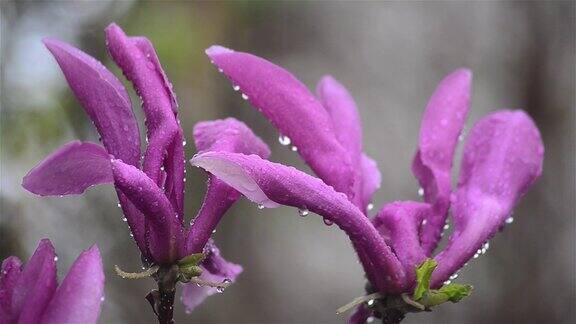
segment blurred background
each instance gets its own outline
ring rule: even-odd
[[[103,28],[114,20],[132,35],[144,35],[152,39],[164,68],[174,84],[180,104],[180,117],[190,144],[193,125],[198,121],[232,116],[244,121],[272,147],[272,159],[309,171],[295,153],[277,143],[278,133],[232,89],[228,81],[210,64],[203,51],[213,43],[260,55],[289,69],[312,89],[324,74],[331,74],[347,86],[358,103],[363,123],[365,150],[378,161],[384,182],[375,199],[375,211],[388,200],[417,199],[418,184],[410,172],[421,114],[439,79],[462,65],[474,71],[472,107],[468,128],[483,115],[498,108],[522,108],[532,116],[542,132],[546,147],[545,174],[516,208],[515,222],[492,240],[489,252],[466,267],[457,281],[477,287],[471,297],[456,305],[447,304],[428,314],[409,315],[405,323],[576,323],[575,270],[576,257],[575,216],[575,1],[519,2],[416,2],[282,2],[278,1],[186,2],[95,1],[81,2],[1,1],[1,131],[0,260],[11,254],[27,259],[41,238],[51,238],[59,254],[59,272],[61,277],[81,250],[97,242],[103,253],[107,274],[106,296],[101,323],[154,323],[154,317],[144,297],[153,286],[152,280],[138,282],[122,280],[112,270],[115,263],[128,270],[139,270],[139,256],[117,206],[115,194],[111,186],[92,188],[85,195],[60,198],[38,198],[20,188],[21,179],[38,161],[66,142],[76,138],[97,141],[97,134],[69,89],[55,61],[41,43],[41,37],[54,36],[71,43],[103,61],[116,74],[122,76],[106,55]],[[210,298],[189,316],[176,304],[177,323],[345,323],[347,316],[337,316],[334,309],[363,294],[363,272],[346,237],[336,226],[326,227],[319,216],[299,217],[294,208],[260,210],[243,198],[225,217],[214,236],[225,256],[246,269],[237,282],[224,293]],[[195,215],[205,188],[205,174],[188,166],[186,215]],[[188,159],[195,153],[194,145],[186,146]],[[142,121],[138,100],[134,98],[134,109]]]

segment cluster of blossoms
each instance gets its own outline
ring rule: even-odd
[[[193,135],[198,152],[190,162],[210,173],[205,197],[201,207],[189,226],[184,225],[185,140],[178,118],[178,103],[151,43],[145,37],[129,37],[113,23],[106,30],[106,43],[110,55],[133,85],[142,102],[147,127],[145,153],[141,154],[140,134],[129,95],[121,82],[98,61],[81,51],[58,40],[46,39],[45,44],[58,62],[72,90],[99,132],[102,144],[76,141],[64,145],[28,173],[23,182],[25,189],[42,196],[80,194],[92,185],[113,183],[124,215],[147,268],[143,274],[118,273],[128,278],[152,275],[159,287],[147,296],[161,324],[172,322],[172,308],[177,282],[184,282],[183,303],[191,311],[207,296],[223,289],[237,277],[243,268],[223,259],[210,237],[222,216],[242,194],[262,207],[292,206],[299,209],[302,216],[312,212],[321,216],[327,225],[335,224],[347,234],[363,267],[368,281],[367,296],[357,298],[352,304],[357,307],[350,323],[363,323],[376,317],[387,323],[397,323],[409,312],[425,310],[447,301],[456,302],[470,293],[471,286],[451,284],[458,270],[479,251],[485,251],[489,240],[508,220],[517,201],[542,173],[543,147],[539,132],[531,119],[521,111],[502,110],[490,114],[476,123],[467,137],[457,187],[452,189],[452,171],[454,155],[468,112],[472,76],[468,70],[457,70],[442,81],[426,107],[412,170],[423,189],[424,202],[399,201],[386,204],[371,220],[368,216],[373,194],[380,186],[381,177],[375,162],[363,152],[360,118],[354,101],[344,86],[328,75],[319,82],[316,97],[289,72],[259,57],[213,45],[206,52],[212,63],[233,82],[233,86],[279,130],[282,144],[291,144],[319,178],[290,167],[268,161],[269,149],[246,125],[232,118],[196,124]],[[60,288],[49,303],[51,293],[39,294],[48,306],[37,314],[54,314],[50,305],[58,303],[59,291],[82,280],[99,283],[89,296],[101,298],[103,279],[99,255],[94,247],[81,256]],[[18,278],[20,263],[16,258],[4,261],[0,288],[1,315],[10,314],[8,322],[16,322],[22,302]],[[447,223],[449,211],[454,225],[446,247],[434,254]],[[100,266],[83,277],[78,271],[88,254]],[[88,302],[77,307],[93,307],[84,322],[96,322],[100,303]],[[63,290],[82,298],[84,290]],[[38,251],[28,264],[38,263]],[[27,264],[19,278],[26,278]]]

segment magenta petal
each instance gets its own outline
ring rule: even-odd
[[[82,323],[84,324],[97,323],[99,316],[102,302],[104,299],[104,282],[105,280],[101,256],[96,244],[79,256],[69,270],[62,283],[56,291],[42,318],[42,323],[49,324],[73,324]]]
[[[10,323],[16,321],[17,314],[12,310],[12,298],[15,286],[21,274],[21,263],[20,259],[14,256],[10,256],[3,261],[0,272],[0,323]]]
[[[160,65],[158,58],[149,40],[143,37],[128,37],[117,24],[110,24],[106,29],[107,47],[113,59],[122,70],[124,74],[133,84],[135,89],[142,101],[142,106],[146,116],[147,134],[149,142],[144,159],[143,170],[157,185],[162,186],[163,174],[160,168],[166,164],[166,172],[167,196],[181,219],[183,215],[184,169],[185,168],[182,131],[175,116],[176,102],[172,87]]]
[[[213,151],[234,152],[248,154],[257,154],[265,159],[271,154],[268,146],[259,138],[243,123],[232,118],[221,120],[201,122],[194,126],[194,137],[198,151]],[[192,221],[187,239],[186,250],[188,254],[201,252],[204,246],[223,215],[240,196],[238,192],[220,180],[211,175],[207,183],[207,191],[199,213]]]
[[[404,268],[406,274],[407,282],[411,285],[415,279],[415,268],[427,258],[420,244],[419,234],[421,225],[425,215],[429,210],[429,204],[406,201],[402,202],[395,202],[387,204],[376,216],[373,220],[374,225],[384,237],[386,242],[391,246]]]
[[[109,155],[104,148],[94,143],[88,142],[73,141],[64,145],[46,158],[31,170],[24,178],[22,184],[24,188],[33,193],[44,196],[53,195],[58,195],[81,194],[88,188],[94,185],[113,182]]]
[[[46,46],[55,57],[75,95],[95,125],[101,136],[104,145],[109,153],[129,164],[139,165],[140,157],[140,137],[137,123],[133,113],[130,98],[121,82],[97,60],[78,49],[59,40],[47,38],[44,42]]]
[[[333,124],[337,139],[348,152],[352,160],[358,162],[362,149],[362,131],[360,117],[354,100],[346,88],[331,76],[324,76],[317,85],[317,94],[322,104],[330,115]]]
[[[112,160],[112,167],[116,186],[144,215],[148,221],[148,244],[151,255],[155,262],[160,263],[169,263],[181,257],[180,252],[180,245],[182,242],[182,227],[172,206],[160,188],[148,177],[141,170],[117,160]]]
[[[235,282],[237,277],[243,270],[241,266],[227,261],[221,256],[218,248],[211,242],[209,242],[204,251],[207,256],[202,264],[203,272],[200,278],[206,281],[217,282],[230,281],[231,283]],[[202,286],[200,287],[193,283],[185,284],[182,294],[182,301],[186,308],[186,312],[190,312],[204,301],[209,296],[219,292],[216,288]]]
[[[49,240],[44,239],[39,242],[38,247],[30,259],[25,265],[15,285],[12,297],[12,310],[18,317],[19,323],[34,323],[39,322],[41,315],[52,297],[57,286],[55,253],[54,248]]]
[[[206,121],[197,123],[194,127],[194,139],[198,151],[216,151],[233,152],[247,154],[256,154],[266,159],[270,155],[270,151],[267,145],[257,136],[253,133],[251,129],[242,122],[232,118],[227,118],[222,120]]]
[[[307,88],[291,74],[282,68],[254,55],[234,51],[218,46],[212,46],[206,52],[212,61],[248,99],[250,103],[263,113],[281,133],[289,137],[298,150],[298,152],[319,177],[338,191],[345,193],[353,199],[354,193],[354,169],[348,153],[336,138],[331,118],[321,104]]]
[[[482,245],[493,236],[511,214],[515,204],[541,174],[542,170],[544,149],[540,133],[532,120],[525,112],[504,110],[492,113],[477,122],[467,139],[458,187],[453,203],[454,231],[447,246],[436,258],[439,265],[433,275],[433,285],[439,285],[471,258]]]
[[[365,154],[362,154],[360,161],[361,187],[362,207],[365,208],[370,203],[375,192],[380,188],[381,184],[381,175],[376,162],[371,158]]]
[[[308,175],[294,168],[264,160],[256,155],[245,155],[236,153],[214,152],[206,152],[196,156],[191,160],[192,164],[203,168],[245,195],[249,199],[266,207],[275,207],[280,204],[309,210],[336,224],[347,233],[361,257],[364,252],[369,259],[361,258],[366,272],[372,278],[376,280],[375,285],[382,291],[400,291],[404,283],[404,273],[401,265],[383,239],[370,222],[347,198],[343,193],[339,193],[318,179]],[[372,265],[366,263],[370,261]]]
[[[472,78],[472,73],[464,68],[450,74],[441,81],[428,103],[422,119],[418,149],[412,165],[412,170],[424,190],[426,202],[434,205],[433,210],[427,217],[427,224],[422,228],[421,239],[426,254],[430,255],[437,245],[446,219],[451,191],[451,174],[454,151],[465,122],[468,113]]]
[[[368,319],[372,316],[373,312],[373,311],[369,309],[365,306],[362,304],[358,306],[357,306],[354,312],[348,321],[348,324],[366,324]]]

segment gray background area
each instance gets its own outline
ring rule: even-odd
[[[575,323],[575,107],[575,6],[573,1],[519,2],[168,2],[2,2],[1,105],[0,259],[12,254],[28,258],[40,238],[51,237],[58,251],[61,276],[81,250],[97,242],[103,253],[107,274],[106,298],[101,323],[153,323],[151,311],[143,298],[153,282],[124,281],[112,273],[114,263],[128,270],[138,270],[138,254],[117,206],[114,191],[109,187],[94,188],[84,195],[61,198],[37,198],[20,188],[21,178],[44,156],[66,142],[77,138],[97,141],[97,134],[71,94],[55,62],[39,41],[45,36],[55,36],[74,44],[113,67],[104,50],[103,27],[115,20],[130,33],[146,35],[153,41],[179,97],[182,123],[190,144],[194,122],[230,116],[243,120],[272,147],[272,159],[309,171],[295,153],[278,144],[276,131],[231,89],[230,84],[209,63],[202,50],[215,43],[261,55],[289,69],[312,88],[323,74],[332,74],[349,88],[359,105],[365,133],[365,150],[378,161],[384,184],[376,195],[376,208],[391,200],[416,199],[418,186],[409,169],[416,143],[420,116],[439,79],[461,65],[474,70],[472,110],[468,126],[488,112],[501,108],[523,108],[533,117],[542,132],[546,147],[545,174],[516,208],[514,223],[491,241],[490,251],[463,270],[458,281],[475,285],[474,294],[458,305],[446,305],[429,314],[410,315],[405,323]],[[345,235],[334,226],[328,227],[314,214],[302,219],[292,207],[261,211],[243,198],[225,217],[214,236],[226,257],[243,265],[245,270],[237,283],[222,294],[213,297],[188,316],[177,304],[177,323],[344,323],[347,317],[335,315],[335,309],[363,293],[363,272]],[[194,216],[204,190],[205,174],[188,166],[186,215]],[[187,145],[187,157],[194,155],[194,144]],[[139,105],[135,99],[134,109],[141,119]]]

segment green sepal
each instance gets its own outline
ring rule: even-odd
[[[196,253],[187,256],[178,261],[179,268],[180,267],[185,267],[191,265],[197,265],[205,259],[206,255],[203,253]]]
[[[186,277],[187,278],[197,277],[201,275],[202,273],[202,268],[198,266],[194,265],[190,265],[186,266],[180,266],[179,269],[180,273]]]
[[[426,259],[421,265],[416,268],[416,286],[414,290],[413,296],[413,300],[417,301],[421,299],[427,291],[429,291],[431,277],[433,272],[437,266],[437,262],[433,259]]]
[[[471,285],[453,284],[445,285],[438,290],[430,290],[421,300],[417,301],[422,304],[427,308],[429,308],[449,301],[454,303],[458,302],[465,297],[469,296],[471,293],[473,288]]]
[[[416,268],[416,286],[412,298],[417,303],[422,305],[427,309],[449,301],[455,303],[470,295],[473,289],[472,285],[452,284],[447,284],[436,290],[434,289],[430,289],[430,282],[433,271],[437,268],[437,262],[432,259],[428,259]]]

